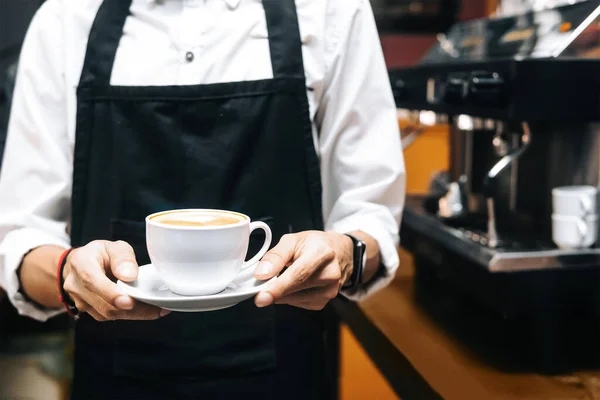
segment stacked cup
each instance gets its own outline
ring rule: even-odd
[[[553,241],[560,249],[575,249],[588,248],[596,242],[598,234],[598,188],[591,186],[565,186],[552,189],[553,203],[552,227]]]

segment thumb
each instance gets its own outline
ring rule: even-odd
[[[117,241],[115,242],[108,242],[107,247],[107,252],[109,257],[111,272],[116,278],[124,282],[136,281],[138,274],[138,265],[135,258],[135,254],[132,247],[127,243],[123,241]]]
[[[298,235],[284,235],[276,246],[265,254],[257,266],[254,274],[255,278],[262,280],[266,280],[278,275],[283,269],[293,261],[293,259],[298,241]]]

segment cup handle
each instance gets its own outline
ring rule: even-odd
[[[593,211],[592,208],[592,204],[591,200],[587,197],[585,196],[581,196],[580,199],[580,203],[583,210],[586,215],[591,213]]]
[[[579,235],[581,241],[584,240],[588,232],[588,227],[587,225],[582,219],[578,219],[577,222],[577,228]]]
[[[271,244],[272,238],[272,233],[270,227],[266,223],[259,221],[255,222],[250,222],[250,234],[257,229],[262,229],[265,233],[265,241],[262,247],[254,257],[248,261],[244,262],[240,271],[241,272],[246,270],[250,267],[255,264],[265,255],[269,248]]]

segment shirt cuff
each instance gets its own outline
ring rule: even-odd
[[[19,280],[17,275],[17,271],[25,255],[32,250],[43,245],[54,245],[66,248],[70,246],[68,242],[40,230],[29,228],[17,229],[6,234],[0,245],[0,286],[5,290],[10,301],[17,310],[19,314],[43,322],[47,321],[48,319],[65,311],[63,308],[57,309],[42,309],[34,303],[26,299],[19,291]]]
[[[387,286],[394,278],[399,265],[399,258],[397,245],[399,241],[398,229],[391,230],[387,228],[378,220],[372,217],[363,216],[355,218],[349,218],[333,224],[332,230],[345,234],[355,231],[361,231],[373,237],[377,242],[379,247],[381,263],[380,268],[372,279],[368,282],[355,288],[345,289],[339,292],[345,297],[351,300],[358,301],[364,300],[371,295]]]

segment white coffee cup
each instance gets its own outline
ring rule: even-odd
[[[552,189],[553,205],[553,212],[555,215],[574,216],[582,217],[590,215],[595,215],[598,213],[597,204],[598,189],[593,186],[565,186]]]
[[[272,240],[272,234],[268,225],[262,222],[251,222],[248,216],[238,213],[223,210],[188,209],[184,210],[174,210],[152,214],[146,218],[146,239],[149,256],[160,277],[171,291],[180,295],[209,295],[221,292],[241,273],[256,265],[268,250]],[[257,229],[263,229],[266,235],[265,241],[259,252],[250,261],[244,262],[248,250],[250,234]]]
[[[559,248],[566,249],[588,248],[597,241],[597,224],[598,216],[596,215],[585,217],[581,217],[558,215],[552,215],[552,229],[553,241]]]

